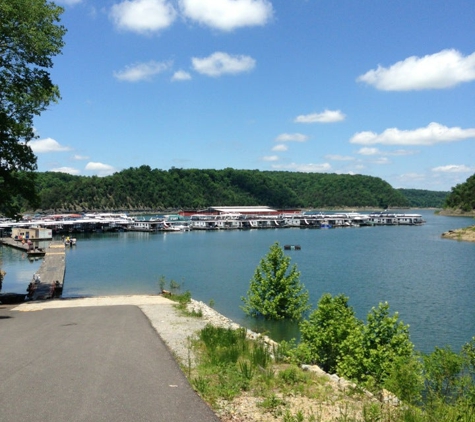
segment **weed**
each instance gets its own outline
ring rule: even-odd
[[[365,405],[363,408],[363,418],[364,422],[376,422],[380,421],[382,417],[381,412],[380,406],[375,403],[373,403],[369,405]]]
[[[208,382],[206,378],[202,376],[198,376],[198,377],[192,379],[192,384],[196,391],[202,395],[202,396],[206,396],[208,392],[209,388],[209,386]]]
[[[175,292],[181,289],[181,287],[180,283],[176,282],[175,280],[171,279],[170,282],[170,289]]]
[[[255,371],[254,370],[250,362],[248,361],[240,361],[239,364],[239,368],[240,372],[244,379],[250,381],[254,376]]]
[[[263,368],[267,367],[271,361],[271,357],[266,345],[262,342],[259,342],[255,343],[251,353],[252,363]]]
[[[298,383],[306,381],[306,378],[304,373],[298,368],[294,366],[292,366],[281,371],[280,371],[278,375],[281,380],[286,384],[295,385]]]
[[[162,292],[165,288],[166,283],[166,279],[165,276],[161,275],[159,278],[158,282],[159,288],[159,292]]]
[[[264,410],[273,414],[274,416],[278,416],[282,415],[282,407],[286,404],[284,400],[281,399],[274,394],[269,395],[271,396],[266,397],[263,401],[259,403],[259,406],[263,408]]]
[[[303,412],[300,410],[294,415],[288,410],[285,411],[282,422],[304,422],[305,418]]]

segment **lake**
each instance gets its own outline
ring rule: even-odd
[[[195,299],[208,303],[212,301],[216,310],[238,323],[257,330],[267,330],[276,340],[297,336],[297,324],[267,323],[246,317],[240,308],[242,296],[246,295],[250,280],[261,258],[265,256],[273,243],[302,245],[299,251],[286,251],[301,273],[301,279],[310,293],[313,308],[323,293],[348,295],[359,319],[365,319],[368,312],[380,302],[387,301],[392,312],[398,312],[403,322],[410,325],[411,338],[418,350],[429,352],[436,346],[451,345],[456,351],[475,335],[475,243],[459,242],[440,238],[443,231],[473,225],[473,218],[438,216],[424,209],[421,213],[427,222],[420,226],[388,226],[330,229],[277,229],[234,231],[196,231],[180,233],[142,233],[134,232],[87,235],[77,235],[78,245],[66,251],[66,274],[63,295],[73,297],[124,294],[153,294],[159,291],[159,276],[180,283],[182,291],[189,290]],[[39,267],[41,261],[29,262],[24,253],[3,246],[0,250],[1,266],[7,273],[3,287],[3,292],[24,292],[33,274]]]

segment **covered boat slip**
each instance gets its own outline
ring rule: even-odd
[[[402,214],[385,211],[364,214],[356,212],[331,212],[292,210],[277,210],[266,207],[214,207],[203,211],[183,211],[178,214],[155,217],[125,217],[121,214],[109,214],[94,218],[90,216],[80,218],[52,216],[56,218],[43,217],[36,220],[16,222],[4,222],[0,224],[0,231],[12,230],[15,236],[19,238],[30,238],[38,237],[60,233],[91,232],[100,233],[110,231],[136,231],[145,232],[205,230],[300,228],[323,228],[354,227],[380,225],[419,225],[425,222],[420,214]]]

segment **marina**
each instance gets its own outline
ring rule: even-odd
[[[0,229],[17,239],[22,237],[28,239],[28,230],[39,230],[44,237],[49,232],[49,239],[55,234],[119,232],[126,231],[151,232],[176,232],[196,230],[240,230],[263,229],[306,228],[332,228],[359,227],[379,225],[419,225],[425,222],[420,214],[396,213],[385,211],[366,214],[354,212],[343,212],[327,213],[311,211],[303,212],[299,210],[288,211],[272,209],[268,207],[214,207],[201,212],[192,212],[182,211],[175,214],[168,214],[134,218],[122,213],[105,213],[63,214],[40,216],[36,216],[18,221],[3,221],[0,225]]]

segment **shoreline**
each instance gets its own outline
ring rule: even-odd
[[[475,225],[474,225],[464,228],[456,229],[445,232],[441,235],[442,238],[460,241],[475,242]]]

